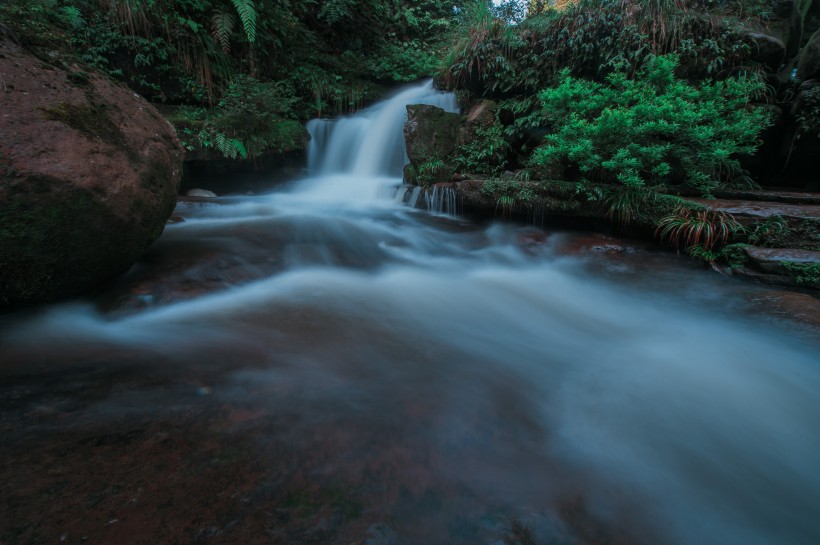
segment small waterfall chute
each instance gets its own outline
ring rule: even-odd
[[[335,198],[346,200],[372,200],[385,198],[384,186],[387,178],[394,186],[399,184],[403,166],[407,163],[403,134],[403,126],[407,116],[406,107],[411,104],[427,104],[437,106],[449,112],[459,112],[455,94],[435,90],[431,79],[402,90],[393,96],[354,115],[333,120],[319,119],[309,121],[306,127],[312,138],[308,146],[308,169],[314,177],[299,186],[299,194],[327,195],[333,193]],[[343,194],[337,194],[341,184]]]

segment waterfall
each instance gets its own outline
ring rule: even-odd
[[[412,104],[427,104],[437,106],[449,112],[458,112],[458,107],[454,94],[435,90],[430,79],[403,90],[391,97],[352,116],[339,118],[335,120],[317,119],[309,121],[306,128],[312,137],[308,147],[308,169],[313,175],[330,174],[350,174],[362,177],[401,176],[402,167],[407,163],[403,134],[403,125],[406,119],[406,106]]]
[[[459,112],[455,94],[435,90],[431,80],[427,80],[399,91],[394,95],[351,116],[334,119],[313,119],[305,125],[312,138],[308,146],[308,169],[313,177],[301,182],[297,188],[297,193],[314,201],[359,205],[391,202],[401,178],[403,166],[408,163],[404,142],[403,127],[407,117],[406,106],[412,104],[425,104],[437,106],[449,112]],[[431,202],[441,198],[425,195],[429,209]],[[447,207],[446,213],[452,213],[452,209]],[[442,205],[449,207],[449,200]]]

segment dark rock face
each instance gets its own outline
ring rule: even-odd
[[[783,63],[786,53],[786,45],[779,39],[764,33],[753,32],[746,35],[754,45],[754,57],[772,72],[776,72]]]
[[[161,233],[174,206],[182,168],[182,148],[171,125],[143,99],[126,88],[98,75],[49,65],[6,40],[0,43],[0,100],[2,104],[0,120],[0,307],[52,300],[89,290],[127,269]]]
[[[425,168],[426,164],[431,166],[434,162],[447,163],[450,156],[455,150],[458,144],[461,119],[460,114],[450,113],[438,107],[430,105],[407,105],[408,118],[404,126],[404,132],[406,151],[411,165],[420,171],[424,172],[432,177],[434,182],[446,181],[450,176],[450,170],[442,166],[435,168]]]
[[[808,42],[801,52],[798,63],[797,70],[797,77],[801,80],[817,79],[820,78],[820,29],[809,38]]]

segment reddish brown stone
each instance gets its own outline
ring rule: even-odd
[[[75,294],[93,288],[127,269],[161,233],[173,209],[181,173],[182,149],[172,126],[143,99],[125,87],[99,75],[87,73],[76,67],[66,69],[48,64],[8,41],[0,41],[0,70],[6,90],[0,99],[0,306],[49,300]]]

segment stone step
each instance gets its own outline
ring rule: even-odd
[[[766,270],[780,265],[784,262],[789,262],[805,264],[816,264],[820,265],[820,251],[805,250],[797,249],[771,248],[749,246],[743,248],[749,258],[759,265],[762,270]]]
[[[688,200],[710,208],[738,216],[763,219],[775,216],[781,216],[785,218],[812,219],[820,220],[820,204],[795,204],[779,202],[765,201],[718,199],[688,198]]]
[[[714,192],[715,196],[720,199],[750,201],[762,201],[780,203],[820,205],[820,193],[803,191],[775,190],[747,190],[721,189]]]
[[[806,288],[820,289],[820,279],[818,279],[815,267],[820,267],[820,251],[782,248],[766,248],[750,246],[743,248],[749,259],[751,267],[742,267],[733,271],[737,274],[758,280],[767,283]],[[797,270],[790,264],[797,264]],[[805,266],[809,267],[802,271]]]

